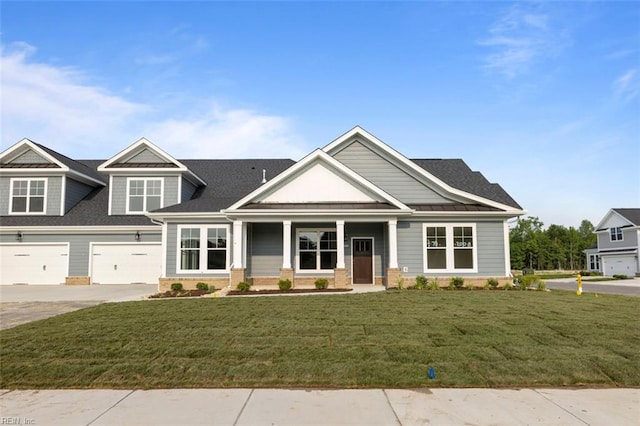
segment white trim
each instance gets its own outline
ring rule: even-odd
[[[505,270],[505,277],[511,276],[510,250],[509,226],[506,219],[504,221],[503,237],[504,239],[504,248]]]
[[[624,241],[624,228],[618,226],[614,226],[609,228],[609,240],[610,242],[614,242],[616,243]],[[613,230],[618,230],[619,232],[616,232],[616,236],[619,233],[621,238],[613,240]]]
[[[320,269],[321,265],[321,258],[320,239],[317,240],[316,257],[316,269],[300,269],[300,257],[299,234],[302,232],[314,232],[318,233],[323,232],[337,232],[336,228],[319,227],[321,228],[296,228],[295,249],[295,272],[302,274],[325,273],[332,273],[335,268],[327,269]],[[344,242],[338,241],[336,236],[336,255],[337,253],[337,244],[344,244]],[[332,250],[324,250],[328,252]]]
[[[160,277],[165,279],[166,275],[166,271],[167,267],[166,263],[167,253],[167,246],[168,226],[167,222],[162,224],[161,242],[162,248],[161,247],[162,252],[161,261],[161,273]],[[158,291],[160,291],[160,283],[158,283]]]
[[[344,240],[345,230],[345,220],[336,220],[336,242],[337,254],[336,269],[342,269],[346,267],[345,262]]]
[[[61,190],[60,211],[60,216],[64,216],[66,208],[66,190],[67,180],[66,175],[62,175],[61,186]]]
[[[424,273],[478,273],[478,257],[477,228],[476,223],[449,223],[422,223],[422,240],[423,270]],[[427,256],[426,233],[427,227],[445,227],[446,249],[445,255],[446,263],[446,268],[442,269],[428,269]],[[472,248],[473,268],[467,268],[463,269],[454,267],[454,256],[455,252],[453,227],[472,227]]]
[[[388,221],[388,231],[389,253],[389,263],[388,268],[392,268],[394,269],[399,267],[398,260],[398,254],[397,231],[397,220],[393,219]]]
[[[416,164],[400,153],[386,144],[376,137],[359,126],[355,126],[354,128],[339,137],[324,147],[322,151],[330,155],[334,155],[344,143],[348,142],[354,136],[359,135],[373,144],[390,157],[398,161],[406,167],[450,194],[478,202],[482,204],[498,208],[514,215],[521,215],[526,214],[526,210],[519,209],[464,191],[452,187]]]
[[[109,187],[108,206],[108,215],[111,216],[112,214],[113,194],[113,175],[109,175]]]
[[[411,212],[412,210],[399,200],[387,193],[324,152],[318,149],[314,151],[275,177],[235,203],[227,209],[222,210],[223,213],[231,212],[235,213],[244,205],[254,200],[260,196],[268,193],[279,186],[286,183],[286,179],[309,167],[314,163],[321,161],[330,168],[346,177],[371,193],[372,193],[401,210]]]
[[[19,216],[40,216],[47,215],[48,199],[48,178],[46,177],[41,178],[23,177],[10,177],[9,194],[9,206],[8,215]],[[31,193],[30,195],[31,183],[36,181],[40,181],[44,182],[43,208],[43,212],[29,212]],[[26,208],[26,212],[13,212],[14,190],[14,185],[16,181],[27,181]]]
[[[178,224],[176,232],[176,259],[175,268],[176,274],[228,274],[230,271],[231,244],[229,244],[231,239],[231,226],[226,224]],[[208,249],[207,244],[207,229],[226,229],[226,250],[225,269],[206,269]],[[198,249],[199,253],[199,269],[181,269],[181,233],[182,229],[200,229],[200,245]]]
[[[292,269],[291,258],[291,242],[292,232],[291,234],[292,226],[292,220],[282,220],[283,226],[283,256],[282,269]]]
[[[353,285],[355,284],[354,255],[354,239],[367,239],[371,240],[371,250],[372,272],[372,283],[359,283],[362,285],[375,284],[376,277],[375,272],[375,238],[366,236],[358,236],[356,237],[351,237],[350,241],[351,249],[351,284]]]
[[[233,268],[243,269],[243,255],[242,257],[244,243],[243,240],[243,234],[244,222],[235,220],[233,223],[233,236],[232,240],[233,250]]]
[[[128,215],[144,215],[147,211],[148,184],[149,181],[160,181],[160,204],[159,208],[164,208],[164,197],[165,181],[164,177],[137,177],[131,176],[126,178],[126,202],[125,213]],[[143,206],[143,211],[131,211],[130,208],[130,182],[136,180],[140,181],[144,181]]]
[[[124,226],[116,225],[111,226],[2,226],[0,229],[0,234],[10,233],[14,233],[18,231],[41,234],[92,234],[96,233],[103,234],[125,234],[138,231],[150,231],[152,232],[160,230],[160,226],[154,225],[143,225],[139,226],[131,225]]]

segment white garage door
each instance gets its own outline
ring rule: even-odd
[[[4,285],[19,284],[52,285],[64,284],[68,271],[68,244],[11,244],[9,245],[0,245],[0,284]]]
[[[635,275],[636,269],[636,258],[632,255],[622,255],[620,256],[608,256],[604,257],[604,261],[605,273],[606,276],[611,276],[615,274],[621,274],[626,275],[631,277]]]
[[[142,283],[157,284],[161,270],[161,244],[145,244],[141,243],[131,244],[103,244],[97,243],[92,245],[92,284],[121,284]]]

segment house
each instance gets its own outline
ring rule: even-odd
[[[0,154],[0,284],[91,284],[158,283],[160,291],[179,281],[188,289],[203,281],[219,289],[246,280],[257,286],[275,285],[279,279],[289,279],[298,287],[313,285],[314,280],[324,276],[335,288],[361,284],[395,286],[402,277],[411,278],[421,274],[444,279],[455,275],[484,282],[488,277],[507,278],[511,272],[507,220],[526,213],[509,194],[458,159],[409,159],[358,126],[297,162],[285,159],[207,160],[179,160],[144,138],[107,160],[74,160],[26,138]]]
[[[640,263],[638,255],[640,251],[640,208],[614,208],[608,212],[596,227],[597,245],[586,250],[588,270],[600,272],[606,276],[620,275],[633,276],[640,276]]]

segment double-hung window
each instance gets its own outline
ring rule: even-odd
[[[196,226],[186,225],[178,227],[178,272],[204,272],[227,271],[229,268],[229,226],[225,225],[198,225]]]
[[[127,213],[142,213],[162,208],[163,178],[127,178]]]
[[[623,233],[621,228],[619,227],[613,227],[611,228],[610,229],[610,240],[613,241],[622,241],[623,239]]]
[[[297,247],[298,251],[297,256],[298,261],[297,266],[299,271],[315,272],[324,271],[334,271],[337,261],[337,233],[335,229],[300,229],[297,233]]]
[[[477,272],[477,255],[476,228],[475,224],[423,224],[424,260],[424,272]]]
[[[600,267],[599,262],[599,255],[593,255],[593,254],[589,256],[590,262],[590,270],[595,271],[599,271]]]
[[[47,183],[46,179],[11,179],[11,203],[10,212],[13,214],[45,214],[46,204],[46,193]]]

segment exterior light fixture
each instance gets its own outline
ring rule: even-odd
[[[22,242],[23,238],[23,233],[20,231],[19,230],[16,234],[16,240],[20,242]]]
[[[135,239],[136,241],[140,241],[141,237],[141,235],[139,231],[137,231],[135,235]]]

